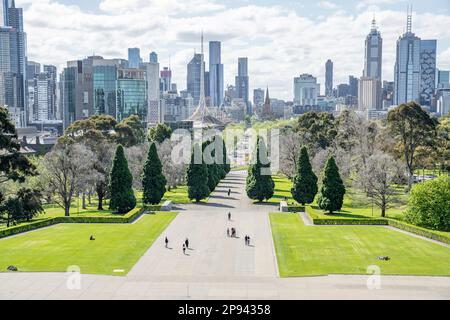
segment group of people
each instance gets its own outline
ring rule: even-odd
[[[186,240],[183,242],[182,247],[183,254],[186,254],[186,250],[189,249],[189,240],[187,237]],[[165,247],[168,248],[169,248],[168,245],[169,245],[169,241],[167,237],[165,237]]]
[[[229,237],[236,238],[237,236],[237,232],[236,228],[232,227],[231,229],[229,228],[227,228],[227,236]],[[245,239],[245,244],[246,246],[250,246],[250,240],[251,242],[250,236],[246,235],[245,234],[244,241]],[[231,221],[231,212],[228,212],[228,221]]]

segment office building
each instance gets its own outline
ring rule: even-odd
[[[333,62],[330,60],[329,59],[326,63],[325,67],[326,71],[325,76],[325,94],[328,98],[329,97],[333,96]]]
[[[350,90],[349,94],[354,97],[358,98],[358,82],[359,82],[358,78],[357,78],[353,76],[349,76],[349,84],[350,88],[348,89]]]
[[[204,71],[205,64],[202,58],[202,54],[194,54],[194,56],[188,64],[187,67],[187,90],[192,97],[194,101],[194,105],[198,105],[199,103],[201,91],[200,87],[201,83],[201,72],[202,68],[201,64],[203,63],[203,69]],[[206,93],[206,87],[205,90]]]
[[[379,80],[375,78],[371,77],[361,77],[359,84],[359,111],[377,110],[381,110],[381,96],[382,98],[381,84]]]
[[[160,105],[160,66],[158,62],[156,53],[153,52],[150,56],[150,62],[144,64],[146,72],[147,88],[148,110],[148,124],[154,124],[162,122],[161,112]]]
[[[317,98],[320,94],[320,86],[317,82],[316,78],[309,74],[303,74],[298,77],[294,78],[294,105],[298,105],[303,106],[308,105],[312,106],[317,105]]]
[[[147,118],[147,84],[144,70],[136,69],[119,69],[117,77],[117,120],[120,121],[132,115],[138,115],[143,122],[146,122]]]
[[[164,67],[162,71],[161,69],[160,76],[160,90],[162,93],[166,92],[171,91],[172,83],[172,72],[170,68],[168,67]]]
[[[128,67],[131,68],[139,68],[141,63],[142,63],[142,60],[140,56],[140,49],[138,48],[129,48],[128,51]]]
[[[246,106],[247,106],[246,111],[245,109],[246,114],[250,114],[249,109],[249,87],[248,64],[248,58],[244,57],[246,58],[239,58],[238,61],[238,74],[235,79],[236,97],[243,100]]]
[[[375,18],[372,22],[372,27],[370,32],[365,41],[365,58],[364,71],[363,76],[367,78],[368,77],[374,78],[380,81],[382,80],[382,53],[383,41],[380,33],[377,27]]]
[[[432,111],[435,111],[435,107],[433,105],[433,99],[435,94],[436,86],[436,60],[437,40],[422,40],[420,43],[420,66],[421,70],[420,89],[420,104],[423,106],[430,106]]]
[[[408,10],[406,33],[397,40],[396,59],[394,77],[395,86],[394,89],[394,104],[398,105],[412,101],[419,103],[420,101],[421,64],[420,58],[421,52],[421,39],[412,32],[412,13]]]
[[[210,89],[211,102],[213,106],[221,106],[223,101],[224,87],[224,67],[221,61],[221,42],[217,41],[209,41],[209,79],[210,84],[209,91]]]
[[[256,110],[261,110],[263,105],[264,105],[264,101],[265,93],[263,89],[259,88],[258,89],[254,89],[253,94],[253,105]]]
[[[94,97],[93,108],[93,114],[107,114],[117,118],[117,97],[116,92],[117,74],[119,66],[119,62],[117,60],[101,59],[94,60],[93,69],[93,93]]]

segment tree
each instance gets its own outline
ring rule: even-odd
[[[155,205],[159,203],[163,197],[166,190],[166,179],[162,173],[162,165],[159,159],[155,143],[152,143],[150,147],[147,160],[144,166],[144,170],[142,182],[143,188],[143,200],[144,204],[150,204]]]
[[[20,182],[24,182],[26,177],[29,176],[37,175],[36,169],[26,156],[20,153],[20,145],[14,124],[10,121],[7,108],[0,107],[0,183],[2,184],[8,181]]]
[[[150,142],[154,142],[161,143],[165,140],[170,138],[172,134],[172,130],[168,125],[164,124],[157,124],[156,126],[149,129],[148,136]]]
[[[339,170],[336,164],[334,157],[331,156],[327,161],[323,175],[322,185],[320,194],[318,200],[318,205],[320,209],[328,211],[330,214],[341,209],[343,205],[343,199],[346,191],[342,180],[339,173]]]
[[[136,207],[136,200],[133,189],[133,177],[128,167],[128,163],[124,151],[123,146],[119,145],[116,150],[116,151],[110,176],[110,193],[111,197],[110,202],[110,209],[122,214],[126,213]]]
[[[45,166],[45,180],[48,181],[48,188],[55,193],[54,201],[65,210],[65,216],[69,216],[71,204],[76,191],[82,182],[84,177],[92,170],[93,154],[86,146],[75,142],[71,139],[67,137],[61,137],[55,146],[52,151],[45,156],[44,164]]]
[[[186,177],[186,164],[183,162],[176,163],[172,157],[172,152],[174,143],[170,140],[166,139],[163,143],[157,145],[158,151],[163,167],[163,173],[167,180],[169,188],[178,186],[184,184]]]
[[[396,139],[403,154],[403,156],[409,176],[408,185],[410,188],[413,182],[414,172],[416,166],[415,157],[415,153],[418,147],[432,145],[433,141],[436,136],[436,124],[434,120],[430,118],[429,114],[424,110],[415,102],[410,102],[399,106],[388,113],[388,126],[391,133]]]
[[[444,231],[450,231],[450,177],[443,175],[436,179],[420,183],[413,186],[408,203],[408,208],[405,217],[407,222],[423,227]]]
[[[361,182],[365,187],[364,189],[367,193],[374,201],[375,205],[381,209],[381,216],[385,218],[386,211],[389,207],[390,203],[395,196],[396,192],[393,186],[397,181],[398,179],[399,166],[397,161],[396,161],[390,156],[381,152],[378,152],[367,159],[367,165],[363,173],[361,173],[360,178]]]
[[[297,171],[297,162],[301,145],[303,141],[302,136],[297,132],[291,130],[287,130],[282,134],[281,139],[280,148],[281,146],[280,155],[280,171],[290,179],[293,178]]]
[[[144,126],[138,115],[133,115],[124,119],[115,127],[116,135],[116,142],[126,147],[131,147],[145,142],[145,135]]]
[[[268,158],[266,145],[262,138],[258,137],[256,146],[256,150],[254,156],[255,162],[249,166],[248,175],[246,181],[246,192],[249,198],[261,202],[264,200],[267,200],[273,197],[275,184],[271,176],[270,166],[270,162]]]
[[[208,186],[208,170],[206,165],[203,160],[202,152],[199,145],[195,143],[193,150],[190,163],[187,170],[187,177],[188,195],[189,199],[194,200],[198,202],[205,198],[210,194],[210,190]]]
[[[309,112],[300,116],[294,130],[298,132],[304,136],[309,150],[326,149],[332,145],[337,134],[335,126],[335,120],[333,115],[329,113],[325,112],[318,113],[314,112]]]
[[[297,173],[294,178],[293,185],[291,192],[293,197],[297,202],[302,204],[303,206],[307,203],[311,203],[313,202],[318,191],[317,183],[318,179],[314,173],[311,165],[306,147],[303,147],[300,151],[298,159],[297,169]]]
[[[92,170],[87,175],[83,191],[94,189],[97,194],[98,202],[98,210],[103,210],[103,199],[107,196],[109,180],[109,176],[111,169],[114,146],[117,136],[115,132],[117,124],[116,120],[112,117],[108,115],[96,115],[84,120],[79,120],[70,125],[65,132],[66,136],[70,136],[75,141],[88,147],[93,154]],[[85,192],[83,192],[83,208],[84,206]]]

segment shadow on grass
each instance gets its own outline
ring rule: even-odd
[[[346,210],[342,210],[335,212],[332,213],[334,214],[329,214],[329,213],[322,210],[317,206],[311,206],[311,208],[315,210],[317,214],[322,215],[325,217],[339,217],[343,218],[362,219],[366,219],[371,218],[371,217],[363,215],[353,214],[350,211]]]

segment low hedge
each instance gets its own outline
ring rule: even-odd
[[[14,235],[21,233],[38,229],[62,223],[66,223],[95,224],[124,224],[131,223],[138,219],[145,211],[157,211],[155,210],[150,210],[154,208],[147,207],[136,208],[132,210],[126,214],[122,216],[95,217],[71,216],[68,217],[64,216],[51,218],[18,226],[11,227],[0,231],[0,238],[2,238]]]
[[[356,219],[358,218],[352,219],[329,219],[320,218],[316,219],[312,219],[314,225],[388,225],[388,221],[384,219]]]
[[[293,205],[289,206],[288,207],[289,212],[305,212],[305,207],[303,206],[291,206]]]
[[[432,230],[427,229],[409,224],[398,220],[386,218],[362,219],[331,219],[323,218],[319,217],[316,213],[310,212],[310,210],[305,211],[310,217],[314,225],[380,225],[391,226],[396,228],[402,230],[421,236],[434,240],[448,244],[450,244],[450,235],[448,236],[440,234]]]
[[[416,226],[407,223],[392,219],[387,219],[389,226],[390,226],[409,232],[413,233],[417,235],[421,236],[448,244],[450,244],[450,235],[448,236],[439,234],[431,230]]]

